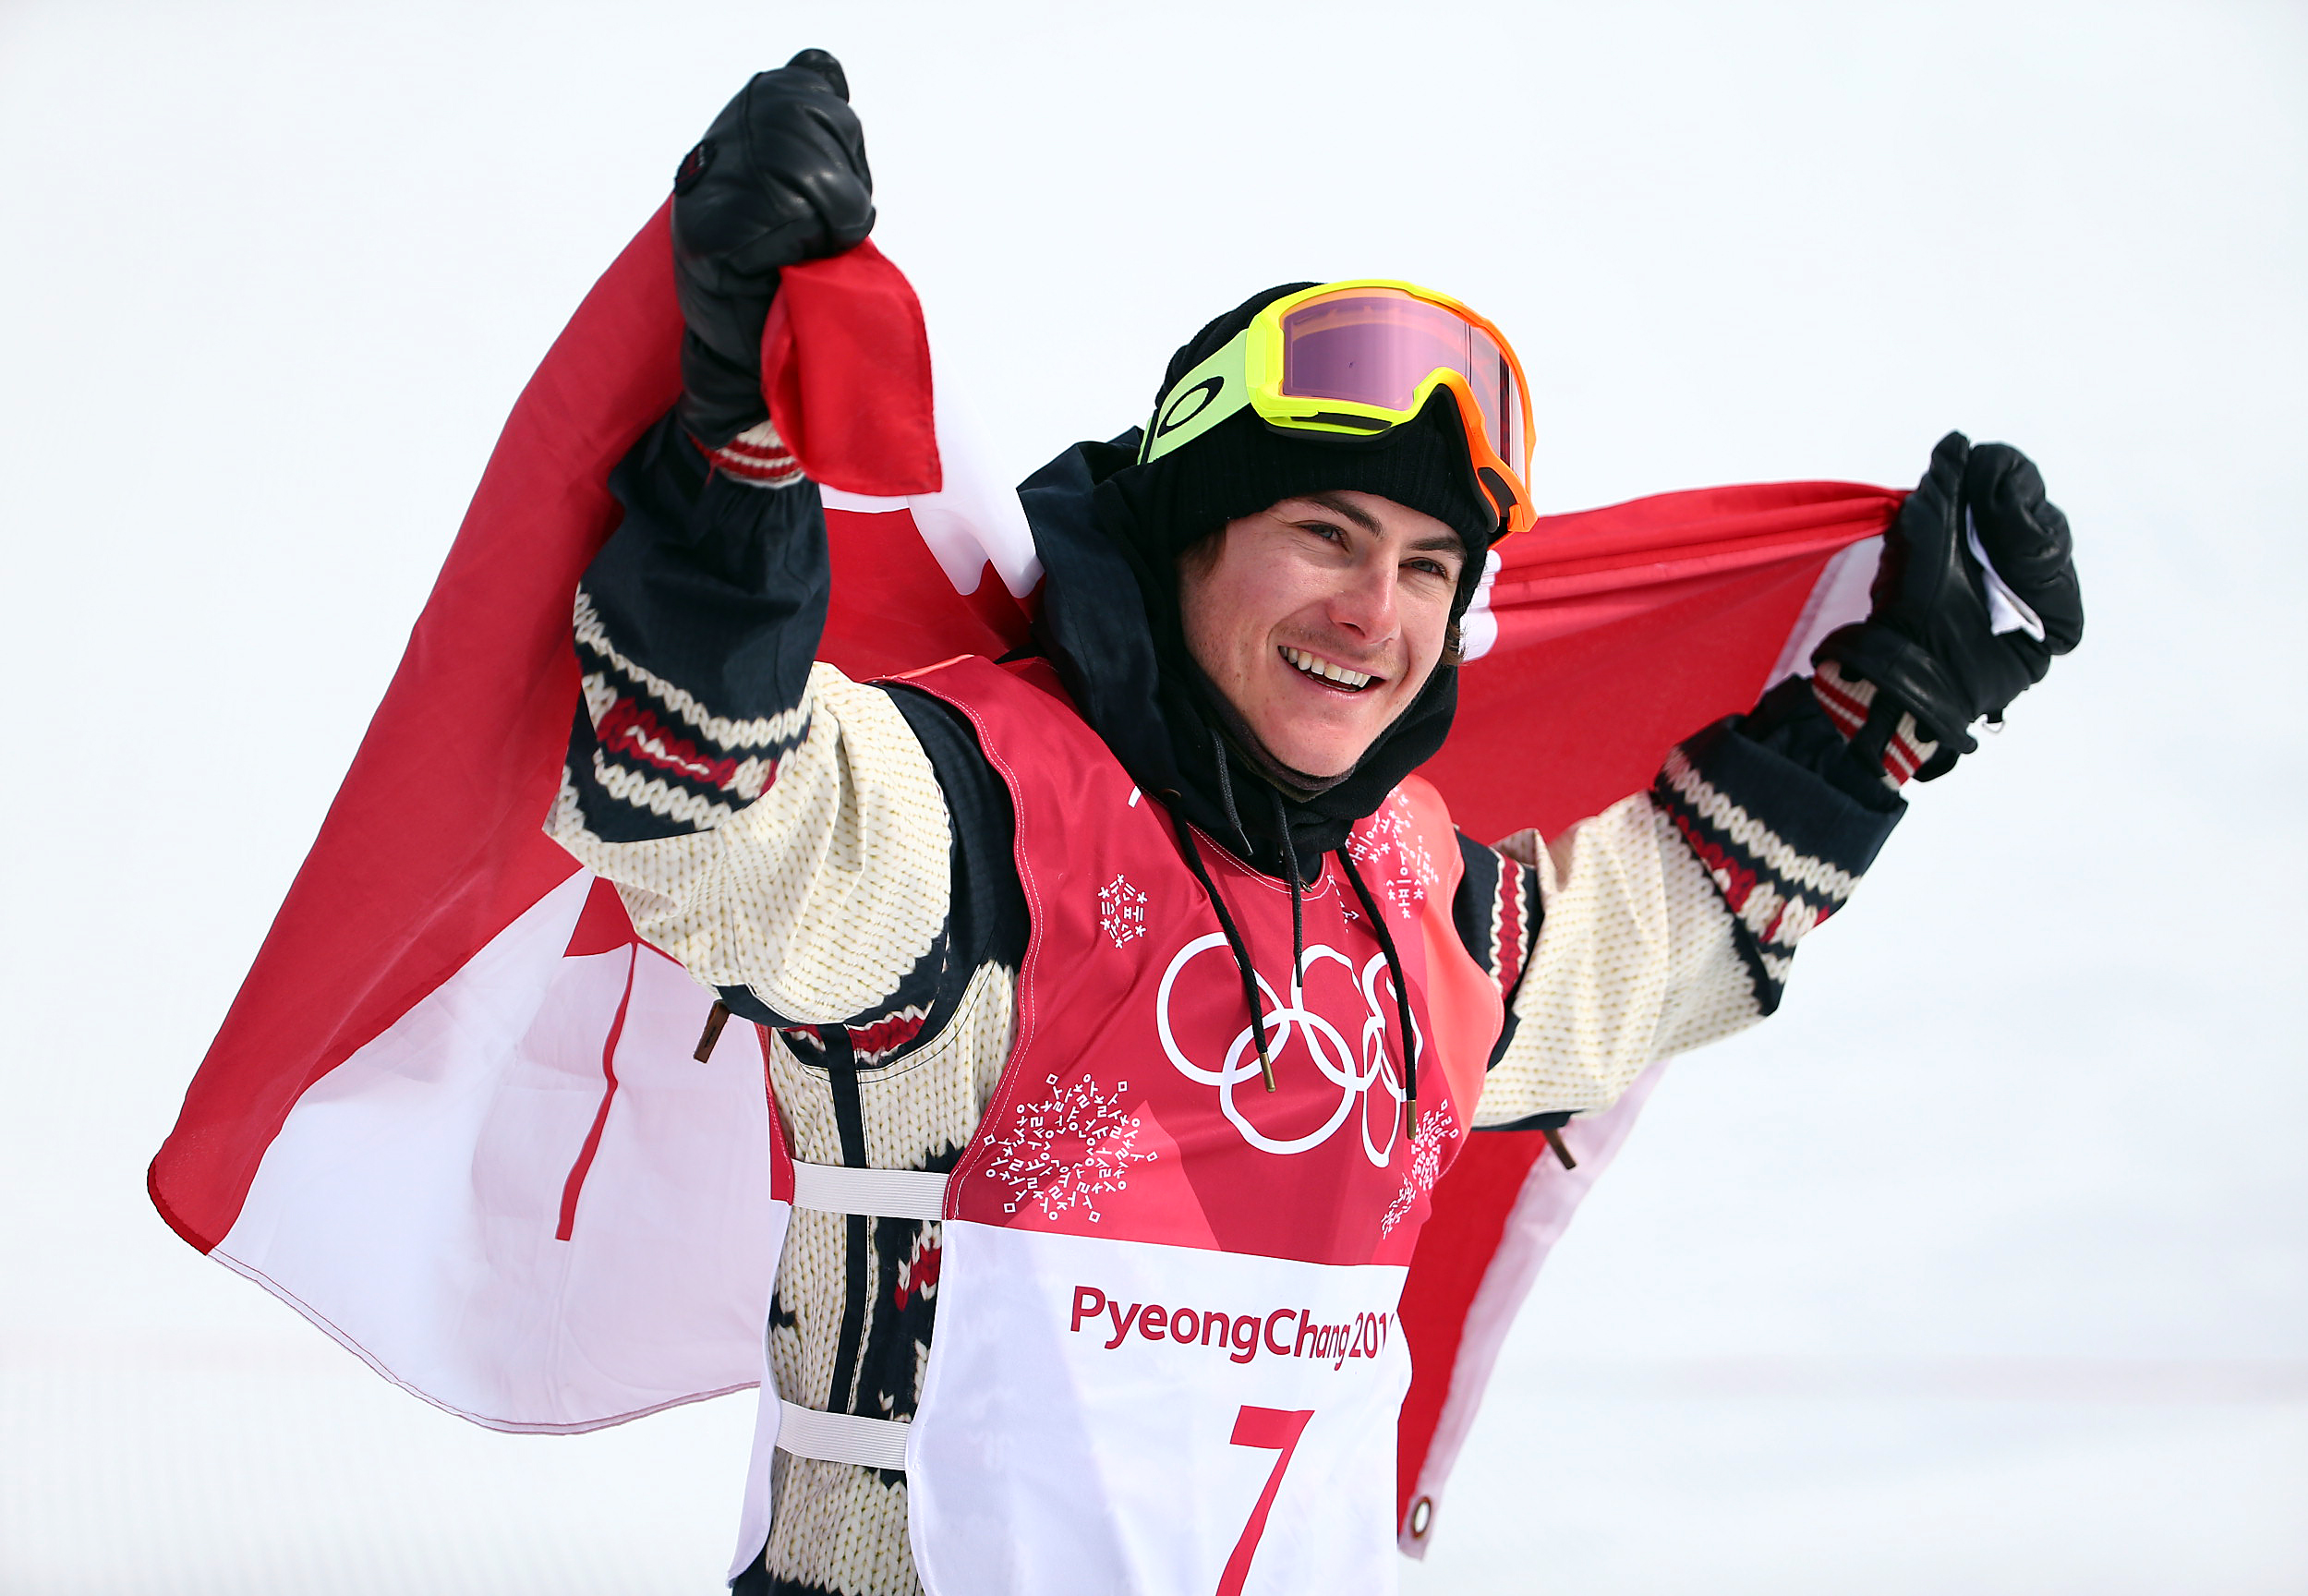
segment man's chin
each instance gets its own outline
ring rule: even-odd
[[[1282,778],[1285,787],[1319,791],[1350,776],[1372,747],[1384,736],[1394,717],[1380,713],[1380,704],[1356,701],[1347,714],[1346,703],[1308,705],[1292,694],[1284,703],[1263,702],[1252,715],[1241,715],[1233,730],[1239,741],[1247,733],[1257,758],[1269,762],[1268,776]]]
[[[1288,771],[1318,782],[1334,780],[1350,773],[1376,736],[1359,739],[1285,739],[1279,748],[1273,740],[1266,740],[1267,752]]]

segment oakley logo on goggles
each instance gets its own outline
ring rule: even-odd
[[[1537,518],[1528,491],[1531,420],[1527,387],[1517,356],[1493,325],[1454,299],[1408,283],[1370,279],[1325,284],[1285,296],[1259,311],[1245,330],[1179,380],[1164,396],[1142,447],[1141,462],[1155,460],[1178,449],[1247,406],[1276,429],[1337,436],[1373,436],[1414,419],[1438,386],[1449,389],[1458,405],[1478,481],[1510,533],[1526,530]]]

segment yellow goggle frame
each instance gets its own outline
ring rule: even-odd
[[[1325,284],[1288,295],[1258,311],[1247,328],[1171,385],[1146,430],[1139,459],[1150,463],[1179,449],[1246,407],[1276,429],[1342,437],[1372,437],[1414,419],[1439,387],[1449,389],[1459,409],[1476,479],[1510,534],[1529,529],[1537,518],[1528,488],[1532,425],[1528,385],[1517,356],[1494,325],[1456,299],[1412,283],[1372,279]],[[1397,395],[1424,355],[1404,365],[1402,349],[1385,347],[1384,335],[1411,317],[1431,344],[1446,319],[1466,332],[1465,358],[1435,361],[1415,378],[1406,405],[1346,396],[1338,367],[1327,381],[1309,381],[1293,357],[1298,346],[1328,329],[1300,331],[1293,322],[1320,319],[1325,309],[1347,329],[1359,324],[1378,330],[1362,352],[1372,369],[1392,360],[1396,369],[1364,370],[1356,379],[1364,389],[1386,388]]]

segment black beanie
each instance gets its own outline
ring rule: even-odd
[[[1481,574],[1485,554],[1502,530],[1496,511],[1479,487],[1457,405],[1447,392],[1438,390],[1413,422],[1371,437],[1337,436],[1272,428],[1247,407],[1170,454],[1127,471],[1144,531],[1166,546],[1144,550],[1166,562],[1234,519],[1258,513],[1287,498],[1320,491],[1363,490],[1440,519],[1458,533],[1468,551],[1453,617],[1464,612]],[[1263,290],[1213,321],[1174,355],[1156,395],[1156,406],[1178,381],[1247,327],[1259,310],[1285,296],[1316,284],[1300,282]]]

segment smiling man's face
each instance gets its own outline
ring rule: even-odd
[[[1276,760],[1311,777],[1344,775],[1419,693],[1442,655],[1465,549],[1457,534],[1443,521],[1375,494],[1339,490],[1290,499],[1226,526],[1212,555],[1180,562],[1180,602],[1186,639],[1192,657]]]

